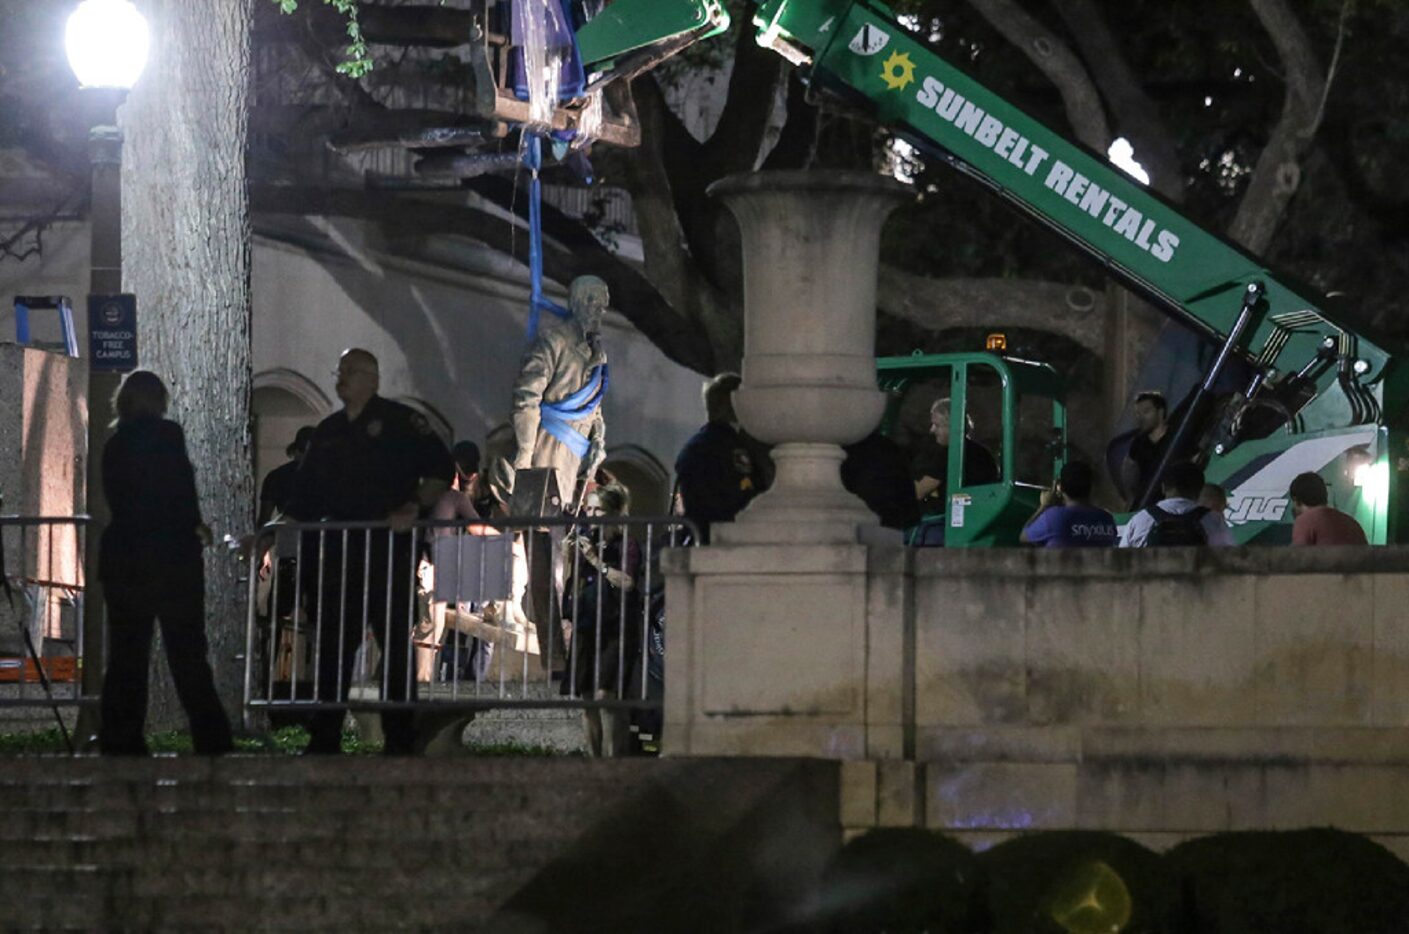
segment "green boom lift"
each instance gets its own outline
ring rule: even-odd
[[[875,0],[766,0],[757,9],[758,40],[803,70],[814,94],[840,99],[932,157],[945,161],[1099,260],[1113,277],[1207,338],[1219,351],[1177,418],[1170,452],[1198,453],[1208,478],[1229,491],[1229,518],[1239,542],[1285,541],[1289,534],[1288,485],[1299,472],[1318,471],[1332,490],[1333,502],[1359,520],[1374,544],[1396,540],[1397,477],[1390,465],[1390,451],[1403,446],[1403,424],[1390,425],[1385,412],[1404,409],[1406,376],[1385,349],[1335,320],[1309,292],[1199,225],[1102,158],[1047,128],[940,57],[899,24],[895,13]],[[949,453],[947,545],[1010,544],[1064,453],[1065,415],[1060,383],[1049,367],[991,353],[881,360],[881,386],[895,392],[918,380],[948,380],[954,426],[963,425],[976,387],[991,386],[1001,402],[1000,483],[965,486],[959,430]],[[717,0],[616,0],[578,32],[592,83],[595,69],[609,79],[613,62],[655,47],[672,51],[720,31],[728,22]],[[1035,434],[1021,422],[1031,412],[1051,435],[1034,460],[1021,444]]]

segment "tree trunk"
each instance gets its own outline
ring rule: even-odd
[[[151,26],[151,60],[121,114],[125,137],[123,176],[125,281],[139,302],[139,364],[160,374],[172,391],[171,417],[184,426],[204,518],[217,535],[246,532],[253,524],[253,486],[250,422],[251,374],[251,234],[245,170],[252,0],[144,0],[140,5]],[[244,594],[237,582],[237,565],[223,548],[206,551],[206,619],[217,686],[232,718],[237,716],[244,668],[236,659],[244,644]],[[185,725],[163,661],[158,661],[149,724],[153,729]]]

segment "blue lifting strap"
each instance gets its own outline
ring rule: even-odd
[[[524,163],[530,172],[529,209],[529,257],[531,294],[527,336],[530,341],[537,335],[541,310],[547,310],[559,318],[568,319],[572,312],[544,297],[542,287],[543,273],[540,172],[542,160],[542,139],[540,134],[524,131]]]
[[[576,393],[556,403],[541,403],[541,426],[552,436],[569,448],[579,459],[585,457],[591,447],[589,439],[573,427],[573,423],[590,418],[599,408],[609,387],[609,373],[607,364],[601,364],[594,368],[586,385]]]

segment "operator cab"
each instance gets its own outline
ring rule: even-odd
[[[989,352],[881,358],[877,362],[879,386],[889,396],[883,431],[905,449],[918,469],[943,472],[940,487],[922,503],[926,514],[918,525],[906,533],[910,544],[961,547],[1016,545],[1023,524],[1037,507],[1041,491],[1050,488],[1066,456],[1066,414],[1062,381],[1051,366]],[[931,409],[948,410],[949,442],[946,450],[930,433]]]

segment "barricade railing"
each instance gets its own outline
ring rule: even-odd
[[[58,707],[97,702],[83,694],[84,561],[89,517],[0,515],[0,614],[9,618],[0,623],[0,707],[51,707],[62,733],[68,733]]]
[[[400,533],[385,522],[274,523],[257,531],[250,551],[244,700],[247,712],[334,709],[459,708],[469,710],[510,707],[659,708],[663,699],[664,583],[658,563],[662,549],[697,542],[699,533],[683,518],[610,517],[514,518],[474,521],[423,521]]]

